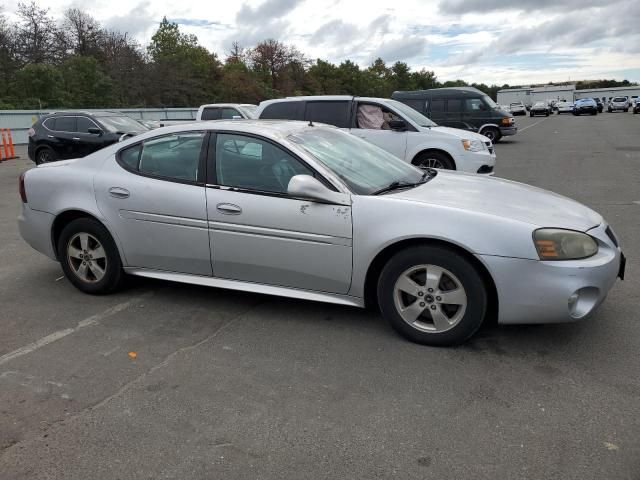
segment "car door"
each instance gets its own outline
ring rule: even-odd
[[[473,128],[471,119],[463,119],[463,101],[459,98],[448,98],[446,102],[446,114],[445,112],[447,126],[455,128],[475,131],[475,126]]]
[[[76,116],[59,116],[46,121],[46,125],[49,130],[47,134],[49,145],[55,152],[58,159],[69,159],[81,156],[78,151],[79,146],[76,139]]]
[[[119,151],[115,159],[108,159],[94,181],[96,198],[99,208],[121,243],[128,266],[134,267],[210,276],[211,270],[209,239],[207,224],[204,166],[207,134],[202,131],[187,131],[153,137]]]
[[[496,123],[489,118],[490,116],[486,106],[481,98],[466,98],[462,107],[463,111],[462,116],[464,123],[476,129],[487,123]]]
[[[350,133],[371,143],[385,150],[404,161],[407,147],[407,130],[392,130],[389,126],[390,120],[401,120],[406,121],[401,115],[385,106],[374,102],[358,102],[355,109],[355,116]]]
[[[429,101],[430,119],[439,125],[448,126],[446,116],[445,99],[441,98],[436,98]]]
[[[209,149],[210,158],[208,169],[209,183],[206,190],[213,273],[214,277],[341,294],[346,294],[350,287],[352,268],[352,233],[351,210],[349,206],[331,205],[293,198],[287,194],[287,186],[292,176],[300,174],[312,175],[327,182],[291,152],[264,138],[237,133],[219,133],[212,137]]]
[[[94,121],[87,117],[78,115],[76,123],[76,137],[79,138],[78,142],[78,150],[82,156],[88,155],[104,147],[103,135],[98,133],[90,133],[88,129],[97,129],[102,130]]]

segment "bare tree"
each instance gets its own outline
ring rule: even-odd
[[[69,46],[75,54],[85,56],[91,55],[98,56],[99,52],[99,43],[101,38],[104,33],[99,24],[95,19],[85,12],[76,8],[71,8],[66,10],[63,22],[63,27],[67,37]]]
[[[260,43],[250,51],[249,57],[255,70],[260,72],[268,77],[271,88],[276,90],[278,85],[278,81],[292,62],[298,62],[303,65],[309,64],[304,55],[293,46],[289,46],[273,39],[269,39]]]
[[[19,3],[17,15],[20,19],[15,28],[15,41],[17,57],[21,64],[52,63],[63,55],[66,46],[60,43],[61,39],[60,32],[55,22],[49,15],[49,9],[40,8],[33,0],[30,4]]]

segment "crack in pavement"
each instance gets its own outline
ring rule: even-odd
[[[74,414],[53,422],[48,426],[52,427],[78,419],[89,413],[102,407],[125,392],[134,385],[141,381],[156,371],[168,365],[173,358],[182,353],[194,350],[214,339],[228,328],[239,321],[241,318],[268,300],[260,300],[253,303],[250,307],[234,316],[228,321],[220,326],[211,334],[205,338],[193,344],[178,349],[168,355],[160,362],[122,386],[117,391],[94,404],[86,407]],[[0,448],[0,461],[12,450],[17,447],[18,449],[23,444],[38,438],[37,434],[32,436],[10,444],[4,448]]]

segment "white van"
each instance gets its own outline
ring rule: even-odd
[[[485,136],[463,130],[439,126],[417,111],[402,103],[391,99],[344,96],[300,96],[260,102],[254,118],[299,120],[324,123],[341,128],[382,148],[400,158],[422,168],[441,168],[489,175],[493,174],[496,156],[493,145]]]

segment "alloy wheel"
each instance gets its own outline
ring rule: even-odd
[[[420,161],[419,165],[417,165],[419,169],[426,170],[432,168],[444,169],[446,168],[441,161],[437,158],[424,158],[424,159]]]
[[[459,323],[464,316],[467,305],[467,295],[464,287],[457,277],[450,271],[437,265],[428,264],[415,266],[408,269],[399,276],[394,287],[394,304],[401,318],[412,327],[418,330],[429,333],[439,333],[449,330]]]
[[[68,263],[75,275],[84,282],[91,283],[99,282],[105,275],[107,267],[107,259],[105,251],[103,247],[96,237],[88,233],[81,232],[72,236],[67,245],[67,257]]]

